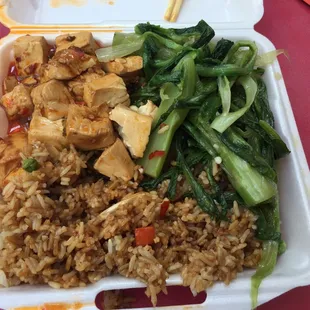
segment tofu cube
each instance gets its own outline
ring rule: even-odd
[[[108,62],[102,64],[103,69],[107,72],[110,73],[114,73],[120,76],[124,76],[129,74],[138,73],[143,67],[143,60],[141,56],[130,56],[128,57],[122,58],[118,58],[112,61]]]
[[[147,100],[147,103],[143,105],[140,106],[137,111],[141,114],[150,116],[154,119],[156,115],[158,108],[151,100]]]
[[[148,143],[153,119],[151,116],[141,114],[123,105],[119,105],[110,112],[110,119],[115,122],[120,126],[119,131],[125,145],[129,148],[130,152],[133,157],[143,157],[144,152]]]
[[[15,132],[17,133],[10,134],[8,137],[8,142],[10,146],[18,150],[19,153],[24,151],[25,148],[28,144],[27,133],[23,132]]]
[[[52,80],[48,82],[40,85],[32,90],[31,95],[34,104],[36,109],[40,109],[43,116],[47,118],[52,121],[67,117],[68,113],[68,109],[70,104],[74,104],[74,100],[66,87],[61,81]]]
[[[22,168],[15,167],[17,168],[14,169],[4,178],[3,183],[3,187],[9,183],[10,182],[14,180],[21,184],[22,184],[27,176],[28,173]],[[19,164],[21,161],[19,157],[19,159]]]
[[[84,99],[84,85],[85,83],[89,83],[104,76],[105,72],[100,68],[96,66],[95,66],[91,68],[87,70],[87,71],[71,81],[68,82],[68,86],[70,91],[72,92],[75,97],[77,101],[83,101]]]
[[[16,65],[17,71],[19,76],[26,76],[34,74],[39,72],[41,65],[47,62],[48,58],[48,54],[49,48],[47,42],[43,36],[32,36],[26,35],[16,39],[13,46]]]
[[[74,46],[80,48],[86,53],[90,54],[94,54],[95,50],[99,47],[98,46],[95,41],[91,32],[83,31],[82,32],[67,34],[56,37],[56,52],[66,49],[67,49],[72,46]]]
[[[37,77],[31,76],[27,76],[29,77],[24,78],[21,82],[23,85],[27,87],[29,91],[30,91],[39,84],[39,79]]]
[[[115,177],[120,178],[126,181],[130,180],[134,174],[134,169],[135,165],[130,157],[126,148],[121,140],[117,139],[114,144],[106,149],[95,163],[94,167],[97,171],[106,176],[110,177]]]
[[[75,47],[71,47],[68,49],[62,50],[56,53],[54,57],[47,64],[42,67],[42,76],[41,81],[46,82],[53,79],[60,80],[70,80],[78,76],[83,72],[96,65],[97,61],[95,56],[91,56],[87,54],[79,48]]]
[[[21,165],[21,161],[20,152],[22,152],[27,145],[27,134],[22,132],[16,133],[10,135],[4,140],[0,140],[0,186],[6,185],[3,184],[5,179],[10,173]]]
[[[83,150],[93,150],[102,149],[109,146],[114,143],[116,138],[114,132],[112,124],[106,112],[102,112],[97,108],[90,108],[86,106],[81,106],[74,104],[75,105],[70,105],[68,115],[66,126],[67,141],[73,144],[77,147]]]
[[[129,106],[130,102],[129,96],[127,91],[126,86],[122,78],[113,73],[112,74],[108,74],[101,78],[85,84],[84,87],[84,100],[87,104],[90,107],[104,105],[106,105],[112,108],[119,104],[123,104],[125,106]]]
[[[2,97],[0,102],[1,102],[7,113],[9,120],[13,120],[22,117],[26,117],[31,115],[33,111],[33,105],[28,89],[22,84],[18,84],[20,85],[15,86],[13,90]]]
[[[3,88],[4,94],[11,92],[14,88],[14,87],[18,85],[18,82],[15,76],[8,76],[4,78],[3,84]]]
[[[38,141],[52,145],[60,149],[67,145],[67,141],[64,135],[64,126],[65,120],[61,119],[54,121],[52,121],[47,118],[42,116],[38,110],[35,110],[31,121],[28,133],[28,139],[29,143],[33,143],[36,141]]]

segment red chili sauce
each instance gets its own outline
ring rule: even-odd
[[[11,134],[16,132],[20,132],[27,131],[28,129],[31,118],[29,117],[21,117],[21,118],[17,120],[9,121],[8,134]],[[18,82],[20,84],[23,78],[22,77],[18,75],[18,73],[15,61],[12,61],[9,66],[7,76],[14,76]],[[56,50],[56,46],[54,45],[49,45],[48,59],[51,59],[54,55]],[[2,84],[2,92],[4,95],[4,88]]]

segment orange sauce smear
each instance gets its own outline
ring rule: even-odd
[[[47,303],[40,306],[26,307],[18,307],[13,309],[16,310],[78,310],[82,308],[83,306],[83,304],[79,303],[68,304],[64,303]]]
[[[85,5],[87,4],[87,0],[50,0],[50,6],[53,8],[58,8],[64,5],[81,6]]]

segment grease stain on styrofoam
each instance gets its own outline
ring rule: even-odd
[[[301,142],[299,137],[293,136],[292,138],[292,142],[294,147],[294,151],[295,150],[301,146]]]
[[[82,6],[87,5],[88,1],[89,0],[50,0],[50,6],[53,8],[58,8],[65,5],[68,6]]]
[[[0,19],[2,24],[9,28],[12,28],[16,23],[15,21],[8,16],[6,11],[7,7],[6,5],[2,5],[1,7],[0,5]]]
[[[41,28],[35,28],[31,29],[31,34],[45,35],[50,34],[64,34],[70,32],[76,32],[80,30],[80,28],[76,26],[71,26],[55,25],[49,26],[51,25],[47,25]],[[123,32],[122,28],[116,30],[112,27],[108,27],[100,28],[102,27],[94,28],[90,25],[83,25],[83,30],[87,30],[92,32],[93,33],[108,33]],[[22,35],[29,34],[29,29],[25,29],[24,27],[20,27],[20,28],[15,27],[12,31],[11,29],[11,34],[16,35]],[[1,44],[1,39],[0,41],[0,46]]]
[[[21,307],[13,308],[10,310],[77,310],[81,309],[84,305],[80,303],[67,304],[65,303],[46,303],[46,304],[38,306],[26,307]]]
[[[103,4],[114,5],[115,4],[115,0],[96,0],[100,3]]]
[[[275,79],[278,81],[282,79],[283,78],[281,73],[277,72],[275,72],[274,75]]]

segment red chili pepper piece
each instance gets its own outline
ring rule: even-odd
[[[15,62],[11,62],[8,70],[8,76],[13,76],[17,77],[18,75],[16,66]],[[18,61],[17,59],[16,61]],[[21,59],[20,60],[21,62]]]
[[[152,244],[154,242],[155,234],[155,228],[152,226],[148,226],[150,227],[146,227],[136,228],[135,231],[135,237],[136,245],[139,246],[143,246]]]
[[[11,123],[10,121],[9,127],[8,134],[11,134],[24,131],[24,127],[18,122],[16,121],[12,121]]]
[[[153,152],[149,155],[149,158],[150,160],[156,157],[163,157],[165,155],[165,151],[159,150],[157,150]]]
[[[169,207],[170,203],[170,201],[168,200],[164,200],[161,205],[160,214],[160,218],[164,218]]]
[[[20,114],[23,116],[27,116],[31,114],[29,109],[28,108],[24,108],[21,112]]]

